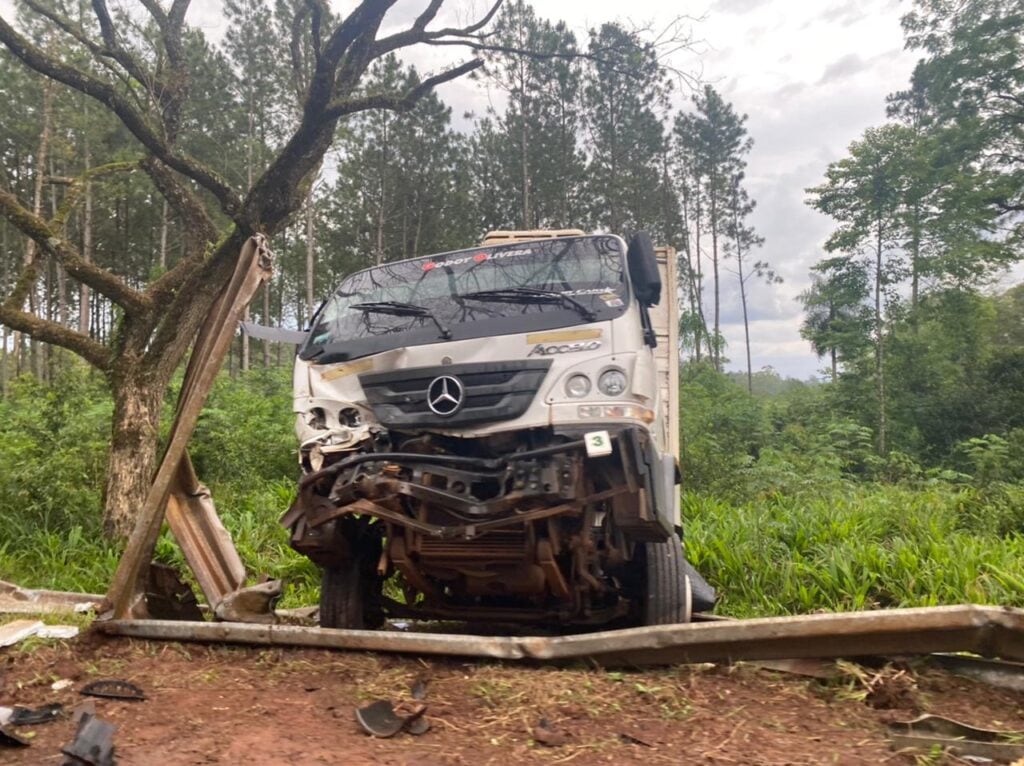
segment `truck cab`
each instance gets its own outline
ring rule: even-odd
[[[349,275],[317,312],[295,364],[295,406],[302,472],[297,499],[282,521],[291,531],[291,545],[322,567],[320,625],[339,628],[377,627],[387,616],[551,624],[655,624],[685,622],[691,618],[695,580],[698,586],[698,608],[709,608],[714,596],[683,558],[678,502],[677,352],[671,251],[658,252],[643,232],[626,243],[620,236],[572,231],[490,233],[478,247],[378,265]]]

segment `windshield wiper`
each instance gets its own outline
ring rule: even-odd
[[[451,331],[440,322],[436,315],[427,308],[413,304],[390,301],[383,301],[379,302],[369,302],[350,305],[350,308],[365,312],[385,314],[395,316],[407,316],[426,317],[432,320],[437,327],[443,339],[447,340],[451,338]]]
[[[596,315],[592,310],[569,295],[553,291],[521,287],[506,288],[477,291],[458,295],[458,297],[474,300],[492,300],[525,303],[560,303],[575,309],[587,322],[596,320]]]

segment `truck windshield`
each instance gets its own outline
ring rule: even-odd
[[[405,346],[544,329],[616,318],[628,304],[621,239],[613,236],[589,236],[514,243],[470,249],[387,264],[356,273],[346,278],[317,314],[300,357],[323,363],[342,361]]]

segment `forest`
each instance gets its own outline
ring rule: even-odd
[[[275,254],[275,273],[248,310],[259,324],[301,329],[340,277],[369,265],[464,247],[492,229],[578,228],[626,234],[642,230],[678,251],[684,541],[692,561],[721,592],[720,613],[740,615],[970,602],[1024,605],[1024,286],[1012,284],[1024,252],[1024,2],[915,0],[902,20],[906,46],[920,57],[909,83],[892,83],[885,124],[867,129],[806,193],[807,203],[834,224],[805,293],[802,334],[823,364],[820,377],[799,382],[756,367],[750,351],[749,296],[779,285],[776,267],[762,258],[744,171],[755,145],[742,110],[709,82],[668,65],[668,51],[694,45],[694,31],[680,25],[665,33],[610,20],[582,36],[521,0],[497,4],[465,27],[429,33],[429,9],[402,31],[360,49],[362,28],[333,17],[328,4],[295,0],[225,0],[225,35],[215,40],[184,21],[187,2],[114,7],[63,0],[25,0],[0,25],[0,579],[65,589],[104,590],[169,424],[189,344],[244,235],[264,231]],[[297,473],[290,395],[291,346],[238,335],[190,449],[251,571],[285,579],[288,604],[316,601],[317,576],[310,562],[291,552],[276,520],[292,499]],[[496,95],[487,111],[458,118],[433,87],[461,76]],[[403,52],[416,43],[463,45],[466,62],[432,74],[410,65]],[[723,295],[739,295],[746,344],[728,346],[722,336]],[[157,555],[172,563],[181,556],[165,536]],[[374,35],[386,10],[361,20]]]

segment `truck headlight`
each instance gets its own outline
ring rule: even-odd
[[[598,388],[601,393],[607,396],[619,396],[626,390],[628,382],[627,376],[622,370],[615,368],[611,368],[602,372],[598,380]]]
[[[591,389],[591,381],[586,375],[580,374],[574,374],[568,378],[565,384],[565,393],[572,398],[581,398],[587,395]]]

